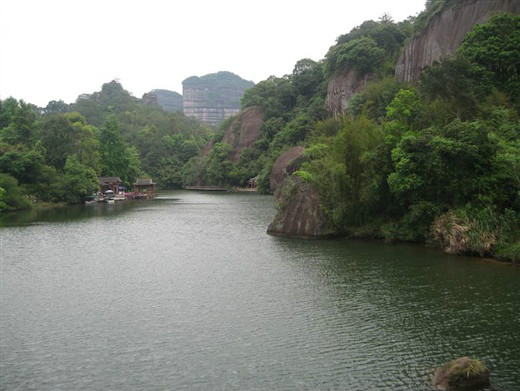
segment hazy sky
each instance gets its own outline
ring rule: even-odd
[[[155,88],[170,89],[182,93],[182,80],[193,75],[199,76],[223,70],[230,71],[256,83],[272,75],[281,76],[292,72],[295,63],[302,58],[322,59],[337,37],[368,19],[376,20],[385,13],[390,14],[396,22],[422,11],[425,0],[140,0],[0,0],[0,100],[12,96],[43,107],[51,100],[63,100],[68,103],[73,102],[79,94],[97,92],[103,83],[118,79],[136,98]]]

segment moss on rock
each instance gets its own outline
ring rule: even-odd
[[[434,385],[443,390],[464,390],[473,389],[489,385],[489,370],[482,361],[476,359],[472,359],[468,357],[461,357],[450,362],[436,370],[434,380]]]

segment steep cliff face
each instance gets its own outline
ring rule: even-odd
[[[303,155],[304,147],[296,146],[281,154],[275,162],[270,176],[270,187],[278,203],[279,211],[268,228],[267,233],[274,235],[304,238],[316,238],[333,235],[333,230],[329,219],[321,206],[321,198],[317,188],[314,184],[303,181],[300,177],[292,175],[294,171],[298,170],[305,158]]]
[[[240,100],[245,90],[253,86],[255,84],[245,80],[229,72],[220,72],[199,77],[193,76],[183,81],[183,111],[185,115],[197,118],[202,122],[213,127],[225,119],[240,112]]]
[[[354,69],[344,73],[337,73],[329,80],[325,105],[326,109],[335,117],[345,114],[349,102],[352,97],[363,89],[371,78],[369,74],[362,75]]]
[[[230,156],[230,160],[235,163],[240,160],[240,154],[244,148],[252,146],[253,143],[259,139],[264,117],[264,112],[261,106],[254,106],[246,109],[230,124],[223,137],[222,141],[227,143],[233,147],[233,150]]]
[[[284,181],[294,172],[298,170],[303,160],[303,156],[304,146],[296,146],[281,154],[276,160],[273,166],[270,177],[270,190],[274,193],[277,198],[278,194],[278,191],[281,187]]]
[[[520,13],[520,0],[466,0],[446,7],[432,16],[425,30],[419,35],[412,39],[403,51],[396,65],[396,79],[401,82],[414,82],[418,80],[421,70],[446,56],[452,55],[462,42],[465,36],[475,24],[484,23],[496,12]]]

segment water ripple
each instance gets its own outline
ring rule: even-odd
[[[168,389],[255,390],[282,389],[431,390],[430,377],[434,367],[456,356],[468,354],[484,358],[492,370],[492,383],[497,390],[518,389],[520,358],[520,274],[518,270],[471,259],[450,257],[420,246],[348,241],[299,241],[265,236],[265,228],[274,212],[272,198],[263,196],[174,192],[157,202],[128,204],[124,209],[88,210],[89,216],[39,221],[37,225],[3,228],[0,284],[0,390],[161,390]]]

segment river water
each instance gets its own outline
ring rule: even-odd
[[[495,390],[520,390],[520,268],[468,257],[453,257],[420,245],[396,244],[349,240],[301,241],[268,236],[264,231],[276,211],[271,197],[253,194],[225,194],[178,191],[163,193],[157,200],[71,207],[51,211],[9,214],[1,218],[0,321],[0,390],[298,390],[302,389],[429,390],[433,367],[465,354],[484,359],[492,372],[492,383]]]

